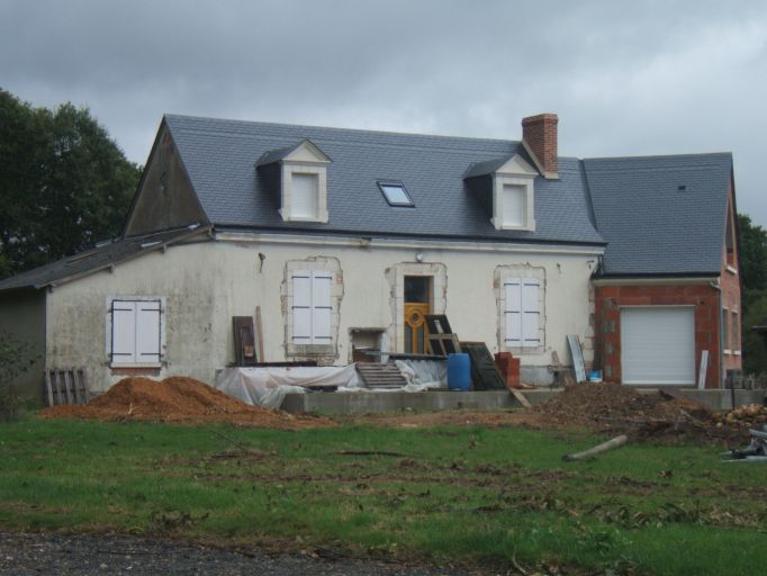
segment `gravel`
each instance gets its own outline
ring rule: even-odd
[[[442,569],[435,566],[417,567],[343,558],[325,558],[306,555],[275,555],[256,550],[245,553],[166,540],[148,539],[122,535],[68,535],[44,533],[14,533],[0,532],[0,575],[24,576],[29,575],[52,574],[77,576],[108,575],[154,576],[159,575],[202,575],[219,576],[242,575],[284,576],[291,575],[315,576],[456,576],[469,574],[455,569]]]

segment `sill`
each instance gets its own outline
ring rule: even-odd
[[[284,218],[284,221],[289,222],[310,222],[321,223],[324,221],[318,217],[300,217],[292,216],[290,217]]]
[[[108,367],[115,369],[157,369],[162,368],[162,363],[110,363]]]
[[[734,275],[737,275],[738,272],[736,268],[728,264],[727,266],[726,264],[726,270],[730,273]]]
[[[737,350],[731,353],[734,355],[739,356],[741,355],[741,350]]]
[[[732,355],[733,353],[734,352],[728,349],[724,349],[723,352],[726,355]]]

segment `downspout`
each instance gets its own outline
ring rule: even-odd
[[[719,294],[717,300],[718,305],[719,325],[718,335],[719,339],[718,344],[718,349],[720,372],[720,378],[719,389],[724,388],[725,380],[723,341],[723,335],[724,323],[722,303],[722,289],[717,279],[708,284]]]

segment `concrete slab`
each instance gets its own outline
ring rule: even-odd
[[[481,410],[492,410],[522,408],[516,399],[507,391],[472,391],[468,392],[450,391],[434,391],[413,393],[392,391],[381,392],[338,393],[334,392],[315,392],[304,394],[287,394],[280,409],[295,413],[308,412],[331,415],[342,415],[410,411],[421,412],[462,409]],[[673,391],[683,397],[698,401],[715,410],[731,409],[731,390],[694,390],[676,389]],[[735,390],[736,406],[752,403],[765,403],[765,390]],[[533,405],[541,403],[561,392],[561,387],[523,391],[524,395]],[[655,393],[657,389],[643,388],[637,390],[642,393]]]

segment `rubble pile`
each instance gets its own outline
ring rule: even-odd
[[[748,426],[767,412],[763,406],[744,407],[722,414],[717,414],[701,404],[664,391],[642,392],[630,387],[606,383],[583,383],[567,387],[562,393],[532,409],[537,419],[543,419],[561,427],[584,427],[595,431],[612,434],[626,434],[634,440],[652,440],[677,442],[695,442],[700,441],[727,444],[737,443],[748,437]]]
[[[722,414],[716,415],[720,425],[745,427],[750,428],[760,429],[767,424],[767,406],[756,404],[748,404]]]

